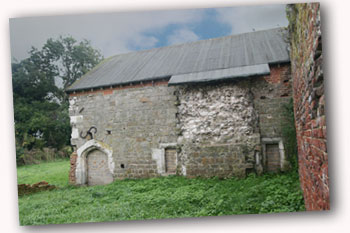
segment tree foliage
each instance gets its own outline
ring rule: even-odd
[[[85,40],[78,42],[72,37],[67,37],[65,38],[61,37],[57,40],[49,39],[46,44],[49,51],[51,51],[58,55],[58,61],[61,65],[59,68],[59,74],[63,81],[64,88],[66,88],[79,78],[90,70],[99,63],[103,59],[99,51],[91,47],[89,41]]]
[[[12,64],[13,97],[14,97],[14,112],[16,143],[17,152],[23,152],[23,149],[29,149],[47,147],[52,147],[58,149],[69,144],[70,130],[68,111],[68,102],[63,89],[66,88],[100,62],[102,57],[98,50],[92,48],[89,41],[85,40],[78,42],[73,37],[60,37],[57,39],[48,39],[42,48],[38,49],[33,47],[29,52],[29,57],[21,61]],[[61,79],[63,85],[60,87],[56,86],[55,81]]]

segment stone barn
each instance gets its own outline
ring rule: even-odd
[[[134,178],[141,178],[175,174],[190,177],[227,177],[234,176],[243,177],[249,172],[274,172],[287,169],[289,165],[282,135],[284,105],[290,101],[292,95],[289,52],[288,54],[287,30],[281,28],[272,29],[188,43],[117,55],[106,59],[67,89],[70,104],[69,111],[72,129],[71,143],[75,150],[71,157],[70,182],[81,185],[107,184],[115,179]]]

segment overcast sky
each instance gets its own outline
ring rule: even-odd
[[[90,41],[93,47],[99,49],[105,57],[126,52],[165,46],[173,44],[181,43],[247,32],[255,30],[261,30],[288,25],[285,12],[285,5],[261,5],[257,6],[224,8],[214,8],[186,10],[176,10],[118,13],[75,15],[54,16],[19,18],[10,19],[10,31],[11,53],[12,57],[21,60],[28,57],[28,52],[32,46],[41,48],[48,38],[58,38],[60,35],[65,36],[71,35],[78,40],[86,39]]]

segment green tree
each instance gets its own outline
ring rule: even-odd
[[[89,41],[85,40],[78,42],[73,37],[60,37],[57,39],[48,39],[42,48],[38,49],[33,47],[29,52],[29,57],[21,61],[12,64],[13,95],[14,99],[14,114],[16,138],[16,145],[17,151],[29,150],[33,148],[52,147],[58,149],[69,144],[70,130],[68,111],[68,102],[64,90],[66,88],[100,62],[103,58],[98,50],[92,48]],[[57,87],[54,82],[58,79],[62,79],[63,87]]]
[[[60,76],[63,80],[64,88],[66,88],[71,85],[75,81],[90,70],[99,63],[103,59],[99,51],[92,48],[89,41],[85,40],[78,42],[72,37],[67,37],[65,38],[61,37],[55,41],[50,41],[54,47],[58,44],[57,52],[59,48],[60,60],[62,67],[60,70]]]

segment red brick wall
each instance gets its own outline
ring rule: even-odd
[[[285,81],[289,81],[289,71],[290,67],[288,62],[287,64],[280,65],[282,64],[274,65],[270,65],[270,74],[263,77],[268,82],[273,84],[277,84],[281,83]]]
[[[330,209],[329,198],[328,163],[325,111],[324,84],[323,80],[322,61],[323,58],[322,53],[320,23],[320,6],[317,2],[308,4],[296,4],[287,6],[291,43],[291,57],[295,121],[297,133],[299,164],[299,170],[301,185],[303,190],[306,208],[308,210],[326,210]]]

